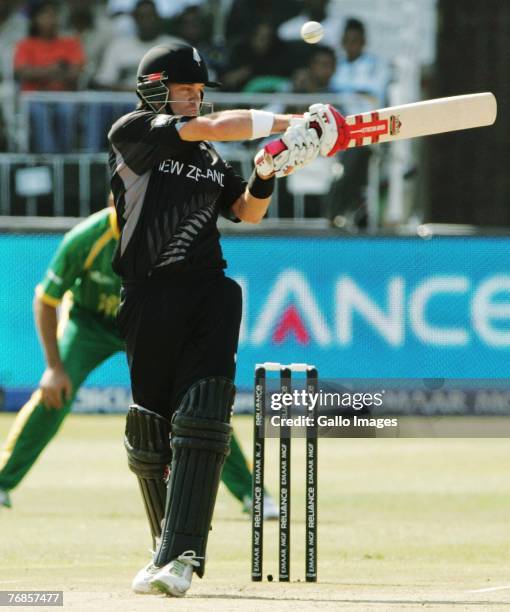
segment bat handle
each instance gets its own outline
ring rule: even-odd
[[[266,151],[268,153],[274,157],[283,151],[287,149],[287,147],[281,138],[268,143],[264,148]],[[309,126],[315,129],[320,139],[320,137],[322,132],[318,123],[313,121]],[[301,119],[303,118],[302,115],[295,115],[296,118]]]

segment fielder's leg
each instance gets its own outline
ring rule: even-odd
[[[40,390],[35,391],[28,402],[21,408],[9,432],[0,456],[0,489],[8,491],[17,486],[34,464],[41,453],[58,431],[63,421],[70,411],[77,391],[89,374],[103,361],[118,351],[123,350],[123,345],[119,336],[96,321],[94,317],[86,313],[73,311],[63,329],[63,334],[58,338],[59,349],[64,368],[71,379],[72,387],[72,396],[66,401],[61,409],[47,408],[41,401]]]
[[[33,393],[30,400],[20,409],[11,427],[0,456],[0,489],[8,491],[17,486],[31,468],[45,447],[57,432],[62,422],[70,411],[72,400],[65,403],[63,408],[59,410],[46,408],[40,400],[41,395],[39,390]]]
[[[252,477],[244,455],[234,432],[232,432],[230,447],[230,453],[225,463],[222,474],[222,480],[233,496],[240,501],[243,502],[246,495],[251,495],[251,487]]]
[[[231,440],[230,453],[225,462],[222,473],[222,480],[231,493],[243,504],[243,512],[247,513],[251,513],[252,509],[252,475],[248,466],[246,459],[240,446],[234,431],[233,430]],[[264,501],[264,507],[263,511],[265,520],[276,520],[278,517],[279,510],[270,494],[265,490]]]

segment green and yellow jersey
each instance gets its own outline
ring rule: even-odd
[[[113,323],[119,305],[120,279],[112,270],[111,263],[113,255],[119,236],[115,208],[109,207],[92,215],[77,225],[65,235],[54,256],[43,280],[36,288],[37,296],[46,304],[57,307],[68,290],[72,293],[73,304],[101,318],[107,323]]]

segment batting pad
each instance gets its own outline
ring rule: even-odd
[[[126,420],[125,438],[124,442],[128,457],[128,465],[132,472],[137,476],[153,540],[154,549],[156,545],[156,538],[161,537],[161,527],[164,516],[164,512],[167,489],[166,478],[167,467],[171,460],[170,437],[170,422],[163,417],[149,410],[137,405],[132,405],[129,409]]]
[[[162,537],[154,562],[156,566],[164,566],[184,552],[192,549],[201,564],[194,570],[201,578],[204,573],[207,541],[224,461],[229,453],[232,428],[230,422],[236,386],[229,379],[212,377],[198,381],[188,390],[172,420],[171,444],[173,455]]]

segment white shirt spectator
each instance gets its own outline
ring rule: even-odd
[[[343,21],[329,14],[321,23],[324,28],[324,36],[320,43],[326,45],[336,50],[338,49],[342,31]],[[301,40],[301,27],[311,18],[306,15],[300,14],[281,24],[278,29],[278,35],[283,40]]]
[[[96,75],[95,80],[98,85],[104,88],[112,87],[114,89],[124,88],[134,90],[136,83],[136,76],[139,62],[146,52],[153,47],[161,44],[178,43],[184,42],[177,38],[166,35],[161,35],[154,39],[149,41],[142,41],[136,36],[122,36],[113,40],[107,48],[104,54],[103,59]]]
[[[330,87],[336,92],[345,94],[345,101],[342,106],[345,114],[355,114],[383,106],[386,101],[387,90],[390,79],[390,72],[388,64],[380,58],[370,53],[364,52],[355,60],[350,62],[344,57],[337,62],[337,68],[330,82]],[[374,98],[372,102],[358,94],[366,94]]]
[[[69,28],[65,33],[70,36],[77,36],[82,44],[87,62],[80,79],[82,87],[87,88],[90,82],[94,79],[99,66],[103,57],[104,53],[114,36],[114,31],[112,21],[99,11],[95,11],[93,27],[80,32]]]
[[[154,0],[158,14],[165,19],[174,17],[190,6],[195,6],[203,4],[205,0]],[[109,15],[113,15],[121,13],[132,13],[137,2],[137,0],[108,0],[107,11]]]
[[[13,78],[13,60],[14,48],[19,41],[27,36],[28,28],[28,23],[26,18],[20,12],[12,12],[4,22],[0,24],[0,81],[4,79],[9,80]]]

